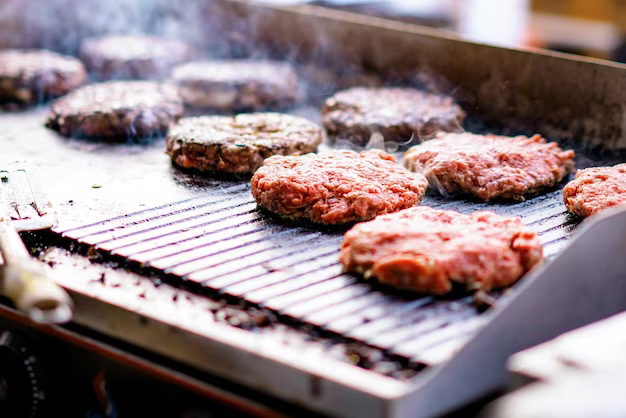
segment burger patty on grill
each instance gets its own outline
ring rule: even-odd
[[[252,194],[260,206],[285,217],[293,219],[305,218],[317,223],[336,224],[369,220],[380,214],[393,212],[419,204],[427,188],[427,181],[422,175],[410,172],[397,164],[393,156],[377,149],[359,153],[352,151],[336,151],[321,155],[315,154],[308,154],[301,156],[274,156],[265,160],[263,166],[258,169],[252,178]]]
[[[524,225],[519,218],[501,216],[489,211],[479,211],[469,215],[447,210],[439,210],[422,206],[407,209],[396,213],[380,216],[371,221],[358,224],[346,233],[341,247],[340,260],[346,270],[361,273],[367,278],[375,277],[379,282],[402,289],[433,294],[443,294],[450,291],[454,282],[463,284],[470,290],[489,290],[511,285],[543,259],[542,245],[534,232]]]
[[[99,80],[122,79],[160,79],[168,76],[172,68],[194,58],[196,54],[195,49],[189,44],[182,41],[144,35],[114,35],[87,39],[81,45],[79,55],[91,73]]]
[[[169,132],[166,143],[167,151],[174,163],[182,167],[208,171],[239,172],[253,172],[262,164],[264,159],[274,155],[290,155],[314,152],[323,139],[323,132],[321,128],[309,120],[291,115],[275,113],[253,113],[234,116],[205,116],[184,118]]]
[[[172,73],[172,81],[178,86],[180,95],[188,106],[201,109],[208,109],[227,112],[240,111],[252,111],[286,109],[301,99],[298,76],[292,66],[288,63],[269,61],[239,60],[230,61],[213,61],[193,62],[182,65],[174,69]]]
[[[436,138],[411,148],[405,154],[404,163],[410,170],[421,173],[428,178],[432,186],[442,191],[470,194],[486,201],[496,198],[523,200],[525,195],[536,193],[548,187],[557,185],[574,167],[574,150],[561,150],[555,142],[548,142],[538,134],[530,138],[523,136],[512,137],[464,133],[456,133],[439,134]]]
[[[179,119],[184,112],[182,102],[173,87],[149,81],[117,81],[88,85],[80,88],[52,103],[46,125],[66,136],[89,137],[121,141],[165,133],[171,124]]]
[[[31,105],[44,100],[60,96],[81,85],[86,81],[86,71],[82,63],[76,58],[59,54],[48,50],[12,50],[0,51],[0,104],[5,105],[12,104],[21,107]]]
[[[626,164],[619,164],[611,167],[597,167],[580,170],[576,174],[575,179],[568,183],[563,190],[563,196],[564,202],[568,210],[580,216],[585,217],[593,215],[603,210],[619,205],[626,204]]]
[[[386,141],[406,142],[413,137],[425,138],[440,130],[453,132],[462,130],[461,126],[466,114],[451,97],[431,94],[411,88],[373,88],[357,87],[338,92],[327,100],[323,108],[323,123],[331,139],[346,139],[361,145],[367,144],[374,133],[380,133]]]

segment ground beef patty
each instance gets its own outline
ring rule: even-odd
[[[81,45],[79,55],[91,73],[99,80],[122,79],[160,79],[168,76],[172,68],[194,58],[196,53],[192,46],[184,42],[176,40],[144,35],[114,35],[87,39]]]
[[[425,138],[440,130],[453,132],[461,130],[461,124],[465,117],[465,113],[454,101],[451,97],[431,94],[411,88],[372,88],[356,87],[339,92],[327,100],[323,108],[323,123],[330,138],[350,140],[361,145],[367,144],[373,133],[380,133],[386,141],[405,142],[414,136]]]
[[[285,109],[296,103],[300,98],[299,81],[296,73],[291,65],[287,63],[270,61],[238,60],[229,61],[214,61],[192,62],[175,68],[172,74],[172,80],[179,87],[179,92],[188,106],[201,109],[208,109],[226,112]]]
[[[44,100],[60,96],[81,85],[86,81],[86,71],[83,65],[78,59],[62,55],[46,50],[5,50],[0,52],[0,104],[5,105],[13,104],[19,107],[35,104]]]
[[[545,188],[558,184],[574,167],[574,151],[570,150],[563,151],[555,142],[548,142],[538,134],[530,138],[524,136],[512,137],[489,135],[480,135],[468,133],[456,134],[439,134],[435,139],[410,148],[405,154],[404,163],[409,169],[425,175],[433,186],[444,192],[458,192],[473,195],[483,200],[488,201],[494,198],[522,200],[524,195],[536,193]]]
[[[346,270],[362,273],[366,278],[375,277],[379,282],[402,289],[435,294],[443,294],[450,291],[454,282],[465,284],[469,290],[488,290],[509,286],[521,277],[543,258],[542,246],[535,233],[525,226],[519,218],[502,216],[486,211],[480,211],[467,215],[452,211],[434,209],[427,207],[414,207],[395,213],[378,217],[374,220],[356,225],[346,233],[341,247],[340,260]]]
[[[323,132],[321,128],[309,120],[291,115],[274,113],[253,113],[234,116],[209,116],[191,117],[183,119],[167,135],[167,152],[175,164],[187,168],[194,168],[202,171],[253,172],[262,164],[264,159],[274,155],[288,155],[314,152],[323,139]]]
[[[619,164],[611,167],[597,167],[580,170],[576,173],[575,179],[568,183],[563,190],[563,194],[564,202],[568,210],[580,216],[587,217],[614,206],[626,204],[626,164]]]
[[[110,140],[125,140],[165,133],[171,124],[179,119],[183,113],[182,102],[173,87],[154,82],[142,81],[119,81],[88,85],[80,88],[52,103],[46,125],[66,136],[92,137]]]
[[[301,156],[274,156],[266,159],[263,166],[257,170],[252,179],[252,194],[259,205],[271,211],[292,219],[306,218],[316,223],[335,224],[368,220],[378,215],[393,212],[416,205],[420,202],[427,188],[427,181],[422,175],[410,172],[397,164],[393,156],[377,149],[359,153],[352,151],[337,151],[322,155],[308,154]]]

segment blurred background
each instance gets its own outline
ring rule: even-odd
[[[424,25],[454,32],[467,39],[495,45],[528,48],[544,48],[593,57],[626,62],[626,0],[326,0],[257,0],[266,3],[292,5],[306,4],[317,5]],[[33,44],[31,39],[24,39],[24,34],[35,37],[62,22],[67,31],[68,39],[38,40],[34,44],[45,47],[67,43],[67,49],[61,52],[72,53],[71,47],[75,42],[74,35],[92,35],[115,32],[133,32],[133,28],[140,32],[148,26],[153,33],[186,39],[201,40],[205,34],[188,33],[191,27],[199,28],[212,26],[211,22],[205,22],[201,25],[176,25],[181,21],[187,22],[202,15],[195,12],[209,4],[211,0],[182,0],[178,2],[163,0],[115,0],[99,1],[87,0],[79,2],[72,0],[0,0],[0,47],[17,46],[22,43]],[[156,9],[160,11],[158,27],[154,27]]]
[[[523,47],[538,47],[617,61],[626,62],[626,1],[622,0],[310,0],[271,0],[272,3],[303,3],[320,5],[421,24],[453,31],[471,40],[504,46]]]

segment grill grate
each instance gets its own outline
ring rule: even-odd
[[[345,229],[291,224],[259,210],[249,191],[249,183],[234,186],[217,188],[207,195],[76,228],[55,231],[66,237],[93,246],[100,251],[123,257],[164,273],[171,274],[232,296],[241,298],[309,324],[388,350],[392,353],[430,364],[438,362],[470,337],[480,322],[478,312],[467,293],[443,297],[406,295],[362,281],[350,274],[343,273],[338,261],[339,246]],[[526,201],[512,204],[501,203],[491,204],[448,200],[442,197],[427,196],[422,204],[466,213],[481,209],[488,209],[503,214],[519,216],[539,233],[547,258],[555,255],[565,244],[578,219],[566,213],[558,190]]]

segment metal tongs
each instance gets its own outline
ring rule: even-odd
[[[72,317],[72,301],[65,290],[48,277],[42,265],[31,257],[18,232],[52,228],[56,223],[56,216],[49,201],[43,197],[43,193],[27,170],[27,165],[21,162],[0,165],[0,252],[4,263],[0,268],[0,294],[9,298],[19,310],[25,313],[34,321],[42,323],[67,323]]]

